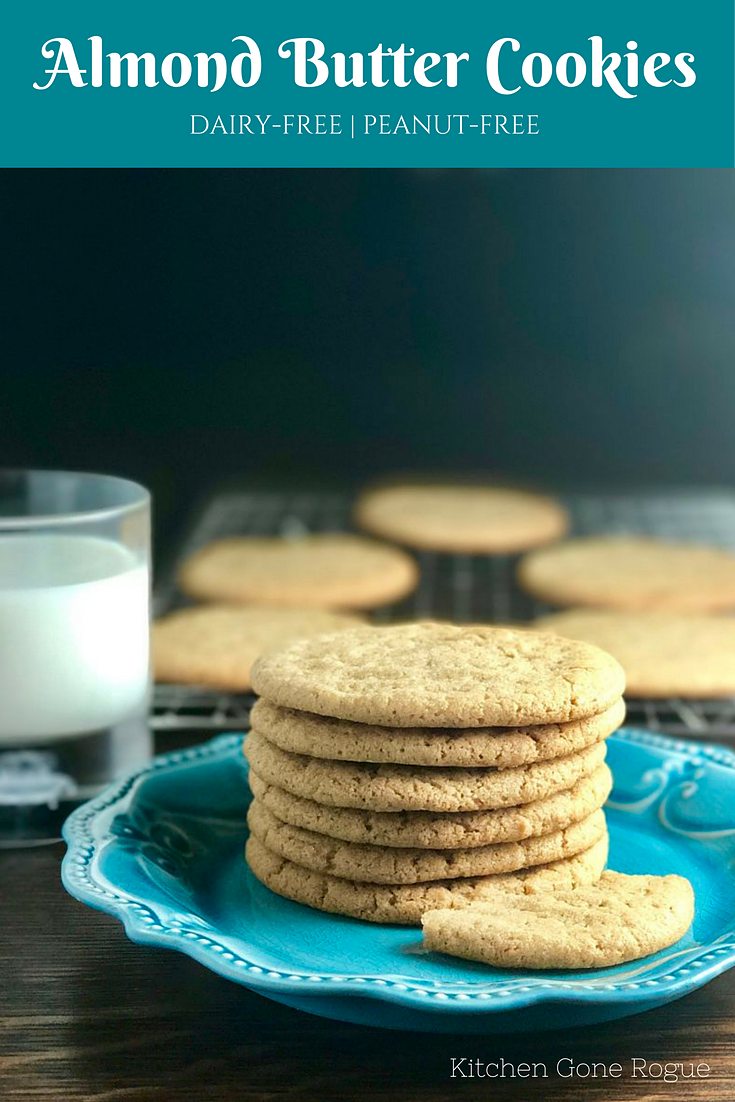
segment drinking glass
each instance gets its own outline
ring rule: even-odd
[[[0,847],[32,845],[58,839],[61,821],[75,804],[99,791],[101,787],[140,766],[151,756],[151,738],[149,729],[150,495],[143,486],[121,478],[96,474],[30,470],[0,472]]]

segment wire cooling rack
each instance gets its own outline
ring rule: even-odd
[[[374,622],[385,623],[398,619],[433,617],[461,622],[523,622],[552,610],[524,593],[515,585],[516,556],[488,556],[416,552],[422,577],[418,588],[409,598],[373,613]],[[189,554],[215,539],[234,534],[287,535],[351,529],[351,498],[348,494],[324,493],[249,492],[232,490],[213,495],[200,511],[155,590],[154,603],[156,615],[186,603],[175,582],[179,566]],[[570,495],[564,500],[571,513],[573,534],[637,533],[717,544],[735,550],[735,494],[722,490]],[[188,730],[218,731],[246,728],[253,697],[247,694],[230,694],[185,686],[157,685],[154,698],[153,726],[157,731]],[[628,723],[677,736],[735,737],[735,699],[712,701],[672,700],[628,700]]]

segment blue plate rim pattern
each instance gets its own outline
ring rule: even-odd
[[[647,995],[669,1001],[696,989],[735,965],[735,933],[726,942],[714,942],[683,951],[686,961],[665,974],[642,980],[606,979],[604,971],[587,979],[542,979],[524,972],[517,979],[480,981],[404,980],[369,974],[334,975],[315,972],[281,971],[261,966],[190,924],[164,922],[151,902],[111,888],[96,875],[96,863],[101,847],[111,839],[97,830],[100,815],[125,799],[140,778],[189,762],[231,757],[240,747],[245,734],[223,734],[199,745],[157,756],[137,772],[107,787],[104,791],[75,810],[65,822],[62,836],[68,847],[62,863],[62,882],[67,891],[79,901],[119,919],[128,937],[135,943],[178,950],[225,978],[265,994],[321,997],[347,996],[371,998],[417,1009],[467,1014],[519,1009],[545,1003],[629,1004]],[[684,756],[694,768],[710,761],[735,773],[735,752],[723,746],[691,740],[684,740],[638,729],[622,728],[612,738]]]

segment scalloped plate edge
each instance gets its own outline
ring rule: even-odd
[[[125,798],[139,778],[186,762],[229,757],[240,745],[244,734],[226,734],[194,747],[158,756],[136,773],[107,787],[101,794],[76,809],[65,822],[62,835],[68,847],[62,863],[62,885],[75,899],[118,919],[132,942],[180,951],[225,978],[257,991],[296,996],[329,997],[339,995],[366,997],[408,1007],[441,1012],[484,1013],[523,1008],[545,1003],[629,1004],[647,995],[673,1000],[700,987],[735,965],[735,942],[715,943],[684,951],[692,955],[677,971],[648,980],[607,982],[598,977],[586,987],[579,982],[530,978],[527,984],[514,980],[498,985],[498,990],[457,990],[458,984],[422,984],[366,975],[328,975],[312,973],[283,973],[254,964],[217,940],[195,930],[164,925],[150,904],[112,889],[95,875],[99,847],[109,839],[97,837],[92,829],[99,815]],[[735,772],[735,752],[726,747],[690,740],[675,739],[652,732],[624,727],[613,736],[618,740],[690,757],[695,763],[707,760]],[[512,983],[513,991],[503,989]]]

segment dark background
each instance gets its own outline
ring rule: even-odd
[[[527,170],[484,171],[349,170],[40,170],[5,172],[0,179],[5,363],[0,398],[0,465],[56,466],[124,472],[153,486],[160,537],[178,524],[190,503],[209,485],[228,476],[359,479],[396,469],[489,470],[548,483],[735,483],[735,174],[730,170]]]

